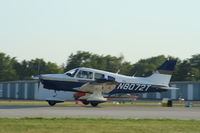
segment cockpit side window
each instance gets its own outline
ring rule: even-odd
[[[78,70],[79,69],[75,69],[71,70],[67,72],[66,71],[66,75],[71,76],[69,77],[74,77]]]
[[[88,71],[84,71],[80,70],[77,75],[77,78],[89,79],[93,79],[93,73]]]
[[[104,79],[105,77],[105,75],[100,73],[95,73],[95,79]]]

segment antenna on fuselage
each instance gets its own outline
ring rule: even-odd
[[[117,70],[116,74],[119,74],[120,70],[119,68],[118,71]]]
[[[134,76],[138,73],[136,72],[132,75],[132,77],[136,77]]]

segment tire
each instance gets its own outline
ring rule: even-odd
[[[99,103],[95,102],[91,102],[91,105],[94,107],[98,106]]]
[[[81,102],[85,105],[88,105],[90,103],[87,101],[83,101]]]
[[[48,104],[51,106],[53,106],[57,103],[54,101],[48,101]]]

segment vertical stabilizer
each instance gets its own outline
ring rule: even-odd
[[[164,62],[161,66],[157,68],[156,72],[151,75],[152,76],[147,77],[147,81],[148,80],[156,84],[167,86],[168,86],[169,83],[173,72],[175,68],[176,62],[178,61],[174,60],[168,60]]]
[[[164,62],[161,66],[157,68],[157,71],[161,74],[167,74],[172,75],[173,71],[174,71],[175,67],[177,61],[175,60],[168,60]]]

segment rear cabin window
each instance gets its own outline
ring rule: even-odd
[[[93,73],[88,71],[84,71],[80,70],[77,75],[77,78],[89,79],[93,79]]]
[[[96,73],[95,74],[95,79],[103,79],[104,78],[104,74]]]

